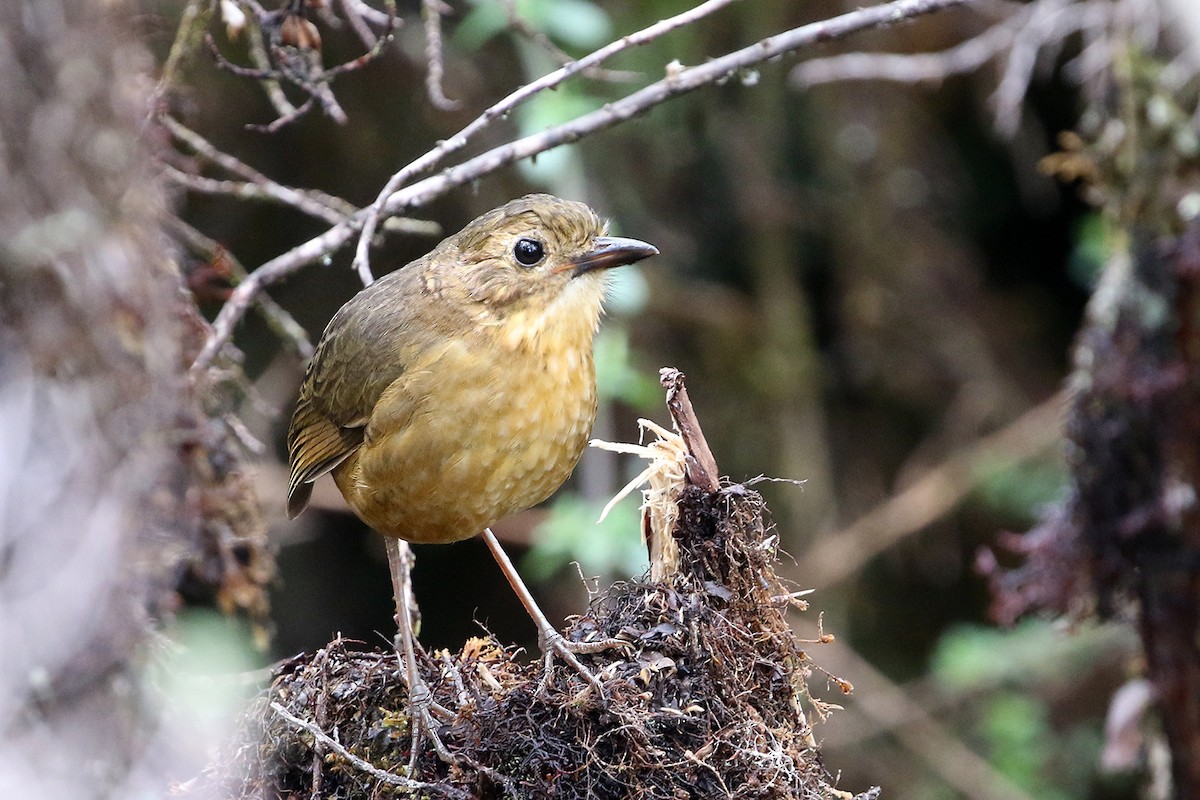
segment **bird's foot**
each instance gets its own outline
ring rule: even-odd
[[[441,761],[452,767],[467,768],[486,775],[496,783],[505,787],[508,796],[518,796],[515,783],[508,776],[465,755],[453,754],[444,744],[437,732],[435,716],[444,720],[453,719],[456,715],[436,702],[424,681],[418,679],[415,689],[410,691],[409,712],[413,735],[409,766],[409,776],[414,778],[422,740],[427,741]]]
[[[454,716],[449,710],[434,701],[431,693],[424,681],[419,679],[410,687],[409,700],[410,721],[413,733],[410,753],[409,770],[410,776],[415,772],[422,739],[427,740],[434,751],[443,762],[453,766],[460,765],[460,759],[448,750],[438,734],[435,715],[443,719],[450,719]]]
[[[584,642],[573,642],[568,640],[559,632],[547,626],[539,632],[539,645],[543,655],[544,671],[543,678],[538,693],[544,695],[551,681],[553,674],[553,661],[556,654],[590,684],[588,689],[578,699],[582,699],[594,689],[602,704],[607,700],[601,680],[577,658],[577,654],[591,654],[617,648],[628,648],[630,643],[617,639],[606,639]]]

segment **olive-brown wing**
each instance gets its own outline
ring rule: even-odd
[[[288,436],[290,474],[287,513],[292,519],[305,509],[312,491],[312,482],[348,458],[364,441],[366,426],[383,391],[404,373],[407,364],[429,339],[413,330],[423,327],[414,318],[411,293],[418,290],[419,262],[386,276],[348,301],[333,317],[320,340],[302,386]]]

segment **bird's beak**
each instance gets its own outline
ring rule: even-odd
[[[659,253],[657,248],[640,240],[618,237],[601,236],[594,239],[592,249],[568,261],[568,268],[572,269],[572,278],[591,271],[631,264]]]

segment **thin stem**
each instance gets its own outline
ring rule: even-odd
[[[300,719],[277,702],[271,702],[270,707],[279,716],[293,726],[310,734],[324,746],[358,769],[369,774],[376,779],[384,783],[410,790],[441,793],[449,796],[466,798],[468,795],[452,787],[415,780],[382,770],[356,755],[313,723]]]
[[[443,0],[422,0],[422,14],[426,39],[426,60],[427,64],[426,81],[427,93],[432,104],[440,110],[448,111],[456,109],[460,103],[446,96],[442,85],[444,73],[441,16],[448,10]]]

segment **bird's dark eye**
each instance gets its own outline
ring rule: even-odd
[[[531,267],[538,263],[544,256],[544,248],[541,242],[530,238],[521,238],[515,244],[513,253],[516,259],[520,264],[527,267]]]

